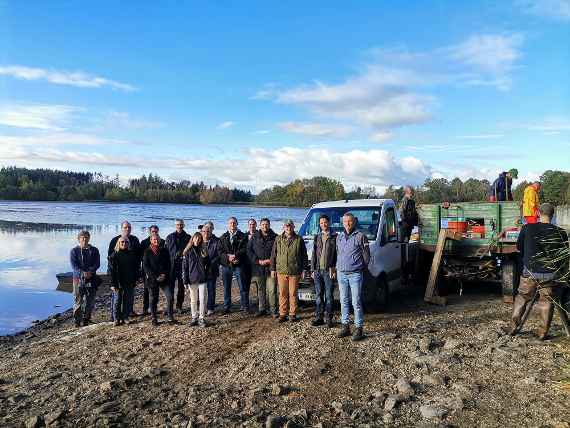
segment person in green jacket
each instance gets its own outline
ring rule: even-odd
[[[298,321],[297,312],[298,305],[297,298],[297,293],[299,284],[301,277],[304,277],[309,265],[305,243],[301,237],[295,233],[295,229],[294,222],[290,219],[285,221],[282,234],[277,237],[273,246],[271,258],[271,273],[273,277],[277,277],[279,292],[279,322],[283,322],[287,320],[288,313],[290,322]]]

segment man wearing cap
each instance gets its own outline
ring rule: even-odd
[[[501,172],[498,178],[493,182],[492,187],[492,191],[495,201],[513,201],[512,190],[512,185],[513,179],[518,178],[518,170],[514,168],[506,172]]]
[[[279,290],[279,322],[283,322],[287,320],[287,313],[289,316],[289,321],[293,322],[298,321],[297,313],[298,301],[297,293],[300,279],[304,276],[309,266],[306,247],[302,238],[294,230],[294,222],[290,219],[285,221],[283,228],[283,233],[276,238],[273,246],[270,263],[272,276],[277,278]]]
[[[541,205],[539,209],[540,219],[539,223],[524,225],[518,237],[517,247],[523,262],[523,270],[517,296],[514,301],[512,317],[513,327],[511,334],[515,334],[526,307],[533,298],[538,289],[539,297],[536,307],[540,318],[540,326],[538,330],[539,339],[544,340],[547,336],[554,310],[553,304],[560,296],[562,283],[558,281],[567,274],[568,266],[567,256],[569,243],[567,234],[565,230],[550,223],[555,211],[552,204],[546,203]]]

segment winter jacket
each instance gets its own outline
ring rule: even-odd
[[[145,250],[150,247],[150,237],[148,237],[143,240],[143,241],[140,242],[141,256],[142,259],[142,254],[144,254]],[[159,243],[159,247],[164,247],[165,245],[165,240],[161,238],[160,237]]]
[[[176,272],[181,272],[182,268],[182,254],[184,249],[185,249],[191,238],[191,236],[183,230],[181,233],[174,232],[168,235],[166,239],[165,245],[167,249],[170,256],[171,268],[170,275],[175,278]]]
[[[141,245],[139,239],[134,235],[129,235],[127,239],[128,239],[129,243],[129,250],[134,251],[138,258],[142,258]],[[113,237],[109,244],[108,251],[108,257],[110,257],[114,251],[117,242],[121,236],[121,235]]]
[[[304,270],[308,270],[309,266],[306,248],[304,241],[299,235],[295,234],[288,238],[284,233],[276,237],[276,239],[272,250],[271,263],[271,270],[280,274],[291,275],[300,275]]]
[[[182,271],[183,284],[200,284],[206,282],[210,265],[210,261],[208,256],[201,247],[199,248],[192,246],[189,250],[184,252],[183,256]]]
[[[344,231],[338,234],[336,241],[337,247],[337,262],[336,267],[338,272],[353,272],[362,271],[367,268],[370,260],[370,253],[368,240],[364,234],[354,229],[349,235]]]
[[[220,256],[220,239],[213,235],[212,235],[207,243],[204,241],[204,247],[206,248],[210,262],[208,272],[207,279],[211,280],[215,279],[219,276]]]
[[[109,257],[112,282],[112,286],[116,288],[134,287],[139,276],[139,260],[136,252],[129,249],[115,252]]]
[[[247,261],[247,235],[239,230],[237,230],[232,243],[230,240],[230,236],[229,232],[225,232],[220,238],[220,262],[222,266],[229,267],[242,267]],[[228,262],[228,254],[234,254],[238,260],[238,264],[232,264]]]
[[[95,274],[100,266],[100,255],[98,249],[95,247],[90,245],[82,249],[79,245],[70,250],[70,262],[73,272],[73,281],[80,281],[82,285],[89,286],[98,286],[98,280],[93,280],[85,282],[82,279],[82,273],[89,272],[93,274],[92,278],[95,278]]]
[[[169,284],[168,280],[171,269],[170,257],[167,248],[161,247],[156,255],[151,248],[146,249],[143,256],[143,268],[145,276],[145,286],[152,288]],[[158,282],[157,279],[161,274],[165,274],[165,278],[163,282]]]
[[[323,250],[322,232],[319,232],[314,238],[311,261],[311,270],[314,271],[320,270],[320,264],[321,256],[324,250],[325,268],[327,270],[336,266],[337,255],[336,246],[336,241],[338,234],[334,231],[329,229],[329,236],[326,242],[325,248]]]
[[[268,276],[270,273],[270,266],[262,266],[258,264],[259,260],[270,260],[273,247],[277,235],[271,228],[265,236],[259,230],[254,234],[253,238],[248,241],[247,254],[252,267],[252,276]]]
[[[534,216],[538,216],[538,212],[539,202],[538,193],[535,185],[531,184],[525,188],[523,198],[523,216],[525,217]]]

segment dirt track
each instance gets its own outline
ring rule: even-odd
[[[205,329],[188,327],[189,314],[179,315],[180,325],[151,326],[149,320],[117,328],[106,322],[107,309],[98,308],[94,325],[74,330],[66,313],[57,319],[47,321],[14,338],[3,338],[0,344],[0,426],[43,426],[237,426],[436,426],[441,424],[459,426],[545,426],[570,427],[570,391],[561,380],[570,377],[570,346],[555,315],[552,341],[538,342],[530,332],[535,320],[531,319],[520,337],[512,338],[504,333],[511,307],[502,303],[500,297],[487,290],[452,299],[446,309],[425,305],[417,294],[394,296],[388,313],[366,315],[367,340],[358,343],[336,338],[337,329],[310,327],[311,308],[302,309],[302,322],[281,324],[270,318],[256,318],[240,313],[212,318],[212,325]]]

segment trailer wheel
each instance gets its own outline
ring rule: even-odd
[[[512,303],[514,298],[514,294],[516,283],[517,268],[516,263],[512,260],[504,260],[501,265],[501,280],[503,299],[504,303]]]
[[[380,275],[377,280],[373,282],[366,288],[366,292],[364,298],[364,303],[366,312],[378,312],[384,310],[388,304],[389,296],[389,286],[384,275]]]

